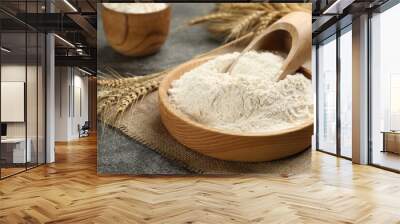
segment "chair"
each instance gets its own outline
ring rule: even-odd
[[[81,128],[79,124],[78,126],[79,134],[79,138],[83,137],[87,137],[89,134],[90,125],[89,121],[85,121],[84,125]]]

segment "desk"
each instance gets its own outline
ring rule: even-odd
[[[383,135],[383,148],[382,152],[390,152],[400,154],[400,131],[383,131],[381,132]]]
[[[30,138],[27,138],[27,149],[25,153],[25,138],[7,138],[5,139],[1,139],[2,151],[2,157],[5,158],[8,163],[20,163],[31,162],[31,148],[32,142]]]

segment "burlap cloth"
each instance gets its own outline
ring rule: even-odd
[[[158,105],[158,92],[153,92],[129,109],[113,124],[107,124],[121,131],[122,133],[159,153],[165,157],[183,166],[193,172],[201,174],[241,174],[246,173],[291,175],[304,172],[309,170],[311,162],[311,156],[310,149],[288,158],[269,162],[253,162],[255,163],[225,161],[212,158],[193,151],[177,142],[168,132],[161,122]]]

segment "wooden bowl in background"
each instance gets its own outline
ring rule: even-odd
[[[185,146],[202,154],[212,157],[224,160],[253,162],[258,161],[269,161],[287,157],[305,150],[311,145],[311,138],[313,131],[313,121],[312,119],[297,127],[280,131],[264,133],[237,133],[225,131],[205,126],[188,118],[188,116],[179,111],[170,103],[167,92],[171,85],[172,81],[180,78],[180,76],[216,56],[195,59],[181,65],[172,71],[168,73],[161,83],[159,89],[159,105],[161,118],[164,125],[172,136]],[[307,69],[302,68],[301,72],[307,72]],[[309,79],[312,74],[305,74]]]
[[[152,54],[158,51],[164,43],[168,35],[169,31],[171,12],[170,6],[168,4],[163,10],[147,13],[124,13],[112,10],[102,5],[102,17],[104,29],[109,45],[115,50],[123,55],[132,56],[144,56]]]

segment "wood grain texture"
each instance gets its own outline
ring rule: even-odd
[[[353,164],[349,161],[318,152],[312,152],[312,172],[294,176],[248,175],[224,177],[142,177],[114,176],[104,177],[96,175],[96,138],[90,137],[66,144],[56,144],[56,163],[43,166],[4,180],[0,181],[0,223],[124,223],[241,223],[354,223],[383,223],[388,224],[400,222],[400,201],[395,199],[400,198],[400,175],[372,167]]]
[[[102,6],[102,16],[105,34],[109,44],[110,44],[113,49],[122,54],[129,56],[143,56],[152,54],[158,51],[164,43],[168,35],[170,22],[171,12],[170,6],[168,4],[165,9],[151,13],[139,14],[125,13],[117,12]]]
[[[197,58],[181,65],[166,75],[159,87],[159,105],[161,118],[164,125],[172,136],[187,147],[205,155],[219,159],[235,161],[269,161],[287,157],[300,152],[308,148],[311,144],[311,138],[313,130],[313,120],[311,119],[295,128],[288,129],[283,131],[253,134],[249,133],[237,133],[219,130],[205,126],[190,119],[184,114],[176,109],[170,104],[167,92],[171,85],[172,81],[177,79],[186,72],[215,57],[211,57]]]

